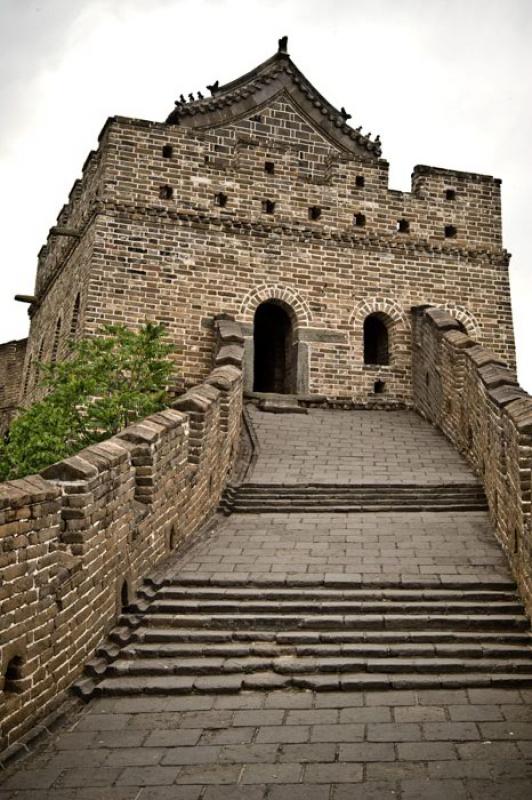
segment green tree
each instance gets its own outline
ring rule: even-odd
[[[0,444],[0,480],[11,479],[38,472],[56,461],[73,454],[87,446],[110,437],[133,422],[164,407],[167,401],[167,388],[173,365],[169,357],[172,347],[164,342],[165,326],[147,323],[136,333],[122,325],[106,326],[102,335],[74,342],[68,360],[51,365],[43,365],[41,384],[46,390],[44,398],[19,414],[12,423],[6,441]]]

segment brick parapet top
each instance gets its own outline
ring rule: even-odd
[[[0,511],[9,508],[21,508],[25,506],[52,501],[59,497],[61,493],[59,489],[51,483],[38,475],[34,475],[23,478],[0,483]]]
[[[466,181],[492,183],[499,186],[502,184],[502,180],[487,174],[469,172],[439,167],[435,167],[427,165],[416,165],[413,170],[412,174],[412,178],[427,175],[435,175],[447,178],[455,178],[461,181]]]
[[[155,413],[132,425],[109,439],[93,445],[44,469],[40,475],[32,475],[21,479],[0,483],[0,510],[20,507],[57,498],[62,494],[61,483],[67,490],[69,484],[85,485],[88,491],[100,482],[102,475],[128,461],[132,446],[141,445],[154,446],[165,434],[182,428],[182,436],[188,429],[190,417],[186,412],[196,413],[207,413],[223,394],[234,390],[241,378],[241,370],[234,366],[215,366],[204,383],[192,388],[176,401],[171,408],[167,408]]]
[[[520,433],[532,434],[532,398],[518,384],[515,373],[495,354],[480,345],[459,330],[458,322],[444,309],[426,306],[412,308],[413,314],[428,321],[430,325],[437,329],[441,338],[457,351],[463,352],[466,360],[477,375],[490,399],[500,410],[505,412]]]

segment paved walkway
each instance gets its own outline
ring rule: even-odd
[[[435,483],[476,481],[465,461],[440,432],[416,414],[409,411],[356,411],[309,409],[308,414],[275,414],[262,412],[251,405],[250,415],[260,443],[260,455],[250,478],[256,483],[329,483],[352,484],[375,483],[415,483],[423,485]]]
[[[280,692],[220,696],[148,697],[92,701],[82,713],[71,717],[60,732],[14,770],[10,769],[0,793],[1,800],[260,800],[456,800],[530,800],[532,783],[532,692],[475,689],[447,691],[344,693]]]
[[[375,513],[237,514],[219,520],[210,536],[191,550],[178,565],[179,572],[219,579],[230,576],[245,579],[261,575],[292,579],[297,576],[319,580],[326,575],[342,574],[367,583],[385,577],[398,582],[412,580],[432,581],[437,584],[456,576],[487,579],[510,576],[506,561],[495,538],[487,512],[457,512],[391,513]],[[175,565],[170,565],[169,573],[176,575]]]
[[[529,800],[532,796],[532,689],[458,689],[346,692],[283,691],[209,695],[151,696],[98,699],[75,711],[29,755],[6,770],[0,790],[0,800],[374,800]],[[263,575],[303,583],[340,575],[367,584],[385,577],[401,583],[445,584],[446,580],[488,581],[509,575],[485,513],[441,513],[311,514],[276,514],[238,515],[218,520],[210,534],[183,557],[175,557],[167,567],[172,574],[219,579]],[[252,480],[277,481],[432,481],[473,479],[463,462],[439,434],[416,417],[405,412],[312,412],[307,416],[269,417],[253,411],[262,451]],[[274,463],[275,428],[280,460]]]

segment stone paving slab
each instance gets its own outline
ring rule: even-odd
[[[247,480],[255,483],[284,484],[319,483],[323,484],[404,483],[431,484],[449,482],[477,482],[465,460],[454,448],[443,434],[413,411],[354,411],[310,409],[307,415],[281,415],[265,413],[252,406],[247,406],[259,443],[258,460]]]
[[[0,800],[232,800],[301,799],[336,800],[399,798],[403,800],[487,800],[529,800],[532,783],[532,690],[451,690],[322,693],[281,691],[233,696],[134,697],[97,700],[68,716],[60,730],[42,741],[34,753],[8,767],[0,779]]]
[[[0,800],[299,800],[524,800],[532,797],[532,690],[477,689],[335,692],[279,691],[232,694],[145,695],[94,700],[67,718],[57,731],[41,740],[35,750],[0,773]],[[479,581],[488,583],[511,577],[486,513],[382,513],[248,514],[216,519],[213,529],[183,556],[177,555],[164,569],[180,580],[226,582],[283,582],[301,586],[356,581],[366,588],[387,581],[409,585],[442,586]],[[252,481],[330,483],[476,481],[466,464],[440,433],[411,412],[337,412],[313,410],[307,415],[267,415],[251,409],[262,447]]]
[[[385,578],[391,581],[421,580],[438,584],[445,580],[460,579],[484,580],[510,577],[506,561],[494,534],[488,514],[484,512],[402,512],[376,513],[235,514],[218,522],[210,538],[197,543],[184,558],[169,565],[168,573],[229,580],[239,577],[244,581],[248,579],[308,580],[312,582],[348,578],[368,583]]]

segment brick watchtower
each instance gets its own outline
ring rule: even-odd
[[[211,97],[181,97],[164,123],[112,116],[99,136],[99,149],[90,155],[39,255],[35,295],[30,306],[31,326],[22,390],[25,404],[33,399],[37,363],[64,356],[70,336],[93,334],[105,323],[125,323],[133,327],[148,319],[165,323],[176,348],[178,386],[181,390],[201,380],[211,367],[214,342],[213,320],[223,313],[241,322],[246,336],[245,383],[248,390],[325,395],[359,404],[411,404],[411,307],[426,304],[446,307],[467,332],[511,365],[515,362],[506,250],[502,249],[500,181],[488,176],[416,165],[410,193],[388,189],[388,164],[381,156],[380,140],[350,126],[347,111],[334,108],[293,64],[283,38],[275,55],[236,81],[209,86]]]

